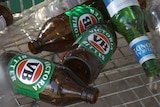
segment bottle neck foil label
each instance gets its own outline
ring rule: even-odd
[[[155,59],[155,56],[153,51],[151,45],[147,36],[143,36],[139,37],[131,41],[129,45],[132,50],[136,56],[139,61],[140,64],[142,64],[146,61],[151,59]]]
[[[0,16],[0,30],[2,30],[7,26],[5,18],[1,15]]]
[[[127,7],[132,6],[139,6],[139,4],[137,0],[103,0],[106,7],[109,13],[110,17],[112,17],[116,14],[121,10]]]
[[[24,95],[27,96],[37,99],[39,99],[39,93],[41,93],[46,87],[50,81],[51,78],[54,70],[54,64],[51,62],[47,60],[34,57],[27,55],[22,54],[18,54],[18,55],[12,58],[9,63],[8,68],[8,72],[10,80],[14,90],[19,93]]]
[[[87,30],[85,29],[89,26],[98,22],[102,22],[104,21],[102,13],[100,11],[93,7],[88,6],[84,4],[80,6],[77,6],[74,8],[64,13],[69,16],[70,24],[75,41],[81,34],[82,33]]]
[[[116,40],[108,30],[106,30],[106,28],[95,27],[93,28],[92,28],[83,33],[82,34],[74,43],[75,44],[79,44],[79,46],[81,46],[85,48],[85,49],[93,54],[100,60],[102,64],[106,65],[107,63],[110,59],[115,50],[116,46]]]

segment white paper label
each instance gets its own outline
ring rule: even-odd
[[[139,4],[137,0],[103,0],[106,6],[109,13],[110,17],[112,17],[116,14],[121,10],[129,6],[139,6]]]
[[[132,50],[136,56],[139,61],[140,64],[142,64],[146,61],[151,59],[155,59],[155,56],[153,51],[151,45],[147,36],[143,36],[139,37],[131,41],[129,45]]]

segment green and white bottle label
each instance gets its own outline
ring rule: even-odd
[[[139,4],[137,0],[103,0],[107,9],[109,13],[110,17],[112,17],[116,14],[121,10],[129,6],[139,6]]]
[[[100,28],[96,27],[91,29],[90,29],[83,33],[82,34],[75,42],[74,44],[78,44],[83,47],[87,50],[93,53],[101,62],[101,63],[105,65],[110,59],[112,55],[114,52],[116,46],[116,42],[115,38],[113,38],[112,34],[104,28]]]
[[[17,55],[11,59],[8,65],[8,71],[9,77],[13,86],[14,90],[21,94],[32,97],[32,98],[39,99],[39,93],[40,93],[45,89],[49,82],[53,73],[54,69],[54,64],[51,62],[47,60],[38,58],[23,54],[19,54]]]
[[[153,51],[151,45],[147,36],[142,36],[140,37],[139,37],[131,41],[129,45],[131,49],[132,49],[136,56],[139,61],[140,64],[142,64],[146,61],[151,59],[155,59],[155,56]]]
[[[7,26],[5,18],[1,15],[0,16],[0,30],[2,30]]]
[[[78,6],[77,6],[74,8],[64,13],[70,17],[70,23],[73,35],[75,40],[82,34],[80,33],[83,33],[89,25],[94,24],[98,22],[103,22],[103,16],[101,12],[95,8],[93,7],[87,6],[83,4],[84,5]]]

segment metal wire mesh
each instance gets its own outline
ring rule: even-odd
[[[160,80],[158,77],[151,83],[148,82],[148,78],[145,74],[142,68],[139,64],[122,35],[117,34],[118,42],[118,46],[116,51],[109,62],[104,68],[99,76],[96,80],[92,85],[100,90],[100,95],[98,100],[96,104],[90,104],[83,102],[78,103],[68,106],[71,107],[160,107]],[[10,101],[8,107],[56,107],[58,106],[51,105],[41,101],[36,101],[33,99],[21,95],[13,94],[14,98]],[[32,55],[28,49],[27,44],[26,37],[25,37],[20,40],[11,43],[3,47],[0,51],[0,53],[1,53],[7,50],[17,50],[17,51]],[[42,57],[49,60],[53,60],[57,62],[59,61],[60,56],[59,54],[55,54],[52,52],[42,52],[39,54],[35,56]],[[152,36],[148,33],[150,40],[152,40]],[[33,6],[34,4],[34,0],[33,1]],[[152,88],[151,90],[151,86],[152,84]],[[23,0],[20,1],[23,2]],[[23,10],[23,5],[22,8]]]

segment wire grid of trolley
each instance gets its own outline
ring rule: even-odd
[[[78,103],[68,106],[71,107],[123,107],[160,107],[160,80],[158,77],[151,83],[148,82],[148,78],[145,74],[142,68],[139,64],[122,35],[117,34],[118,42],[118,46],[116,51],[109,62],[96,80],[92,85],[100,90],[100,95],[98,100],[96,104],[90,104],[83,102]],[[48,104],[44,102],[40,101],[35,101],[35,100],[22,95],[14,95],[14,100],[10,101],[9,103],[10,103],[8,107],[46,107],[44,106],[51,107],[56,107],[58,106]],[[32,55],[28,49],[27,44],[26,38],[25,37],[15,42],[13,42],[3,47],[4,48],[0,50],[0,54],[1,53],[8,50],[17,50],[17,51]],[[42,52],[36,56],[45,58],[46,59],[50,60],[59,61],[60,57],[60,55],[59,54],[55,54],[51,52]],[[152,37],[153,36],[149,35],[150,40],[152,41]],[[153,89],[150,88],[151,84],[152,86]],[[32,0],[33,4],[34,4],[34,0]],[[23,0],[20,1],[23,2]],[[23,10],[23,5],[22,8]]]

